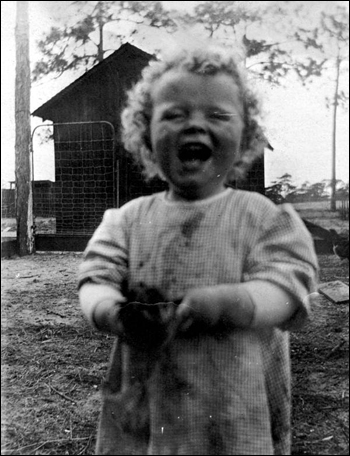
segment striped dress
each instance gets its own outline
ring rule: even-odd
[[[97,454],[212,455],[259,455],[290,454],[290,366],[288,332],[299,327],[308,316],[307,294],[314,291],[317,263],[311,236],[291,205],[276,206],[260,194],[227,188],[224,192],[207,199],[194,202],[168,201],[166,192],[133,200],[121,208],[108,210],[87,246],[79,273],[79,286],[87,281],[109,284],[119,289],[126,280],[130,289],[141,287],[157,289],[169,301],[180,301],[187,289],[259,280],[269,281],[281,287],[299,302],[298,312],[282,327],[259,330],[236,329],[228,333],[206,333],[176,336],[162,351],[145,353],[116,341],[103,394],[103,404],[98,434]]]

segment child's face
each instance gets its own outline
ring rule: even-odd
[[[225,74],[209,75],[200,75],[181,70],[171,70],[163,75],[154,88],[152,93],[153,107],[151,123],[151,137],[152,151],[160,169],[169,183],[171,196],[175,199],[197,200],[209,197],[218,193],[225,189],[225,182],[227,175],[231,170],[236,156],[239,152],[242,133],[244,125],[242,118],[243,107],[240,98],[237,86],[232,78]]]

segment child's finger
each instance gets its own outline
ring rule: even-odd
[[[187,318],[191,313],[191,309],[189,305],[185,302],[183,302],[177,307],[176,312],[176,314],[177,318],[182,319]]]
[[[192,326],[194,319],[193,319],[190,306],[184,302],[177,308],[176,312],[176,316],[179,323],[178,328],[179,331],[186,331]]]
[[[178,329],[181,332],[185,332],[189,330],[193,324],[194,322],[194,320],[191,316],[184,320],[179,324]]]

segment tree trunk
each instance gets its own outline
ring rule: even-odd
[[[30,170],[30,152],[31,136],[30,113],[30,73],[29,48],[28,1],[17,1],[16,30],[15,29],[16,43],[16,68],[15,91],[15,161],[16,195],[17,244],[18,252],[20,256],[31,254],[34,250],[33,223],[32,198],[32,192]]]
[[[97,58],[98,62],[103,62],[104,52],[103,45],[104,47],[103,40],[103,26],[104,26],[102,21],[100,21],[99,24],[99,40],[98,47]]]
[[[335,88],[333,108],[332,145],[332,167],[331,190],[331,202],[330,211],[336,211],[336,130],[338,98],[339,79],[340,73],[340,58],[338,53],[336,61],[336,75]]]

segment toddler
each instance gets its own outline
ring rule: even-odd
[[[159,176],[168,183],[168,191],[134,199],[120,208],[107,210],[102,221],[87,246],[79,273],[80,300],[83,312],[95,329],[117,335],[104,391],[96,454],[210,455],[257,455],[290,454],[290,414],[291,400],[288,331],[299,328],[308,316],[308,295],[315,290],[317,262],[311,237],[291,205],[276,206],[261,194],[233,189],[227,184],[242,176],[263,148],[264,136],[257,120],[258,104],[235,58],[225,49],[205,46],[201,49],[188,49],[150,64],[143,72],[142,78],[128,94],[127,105],[122,115],[124,146],[142,166],[147,177]]]

